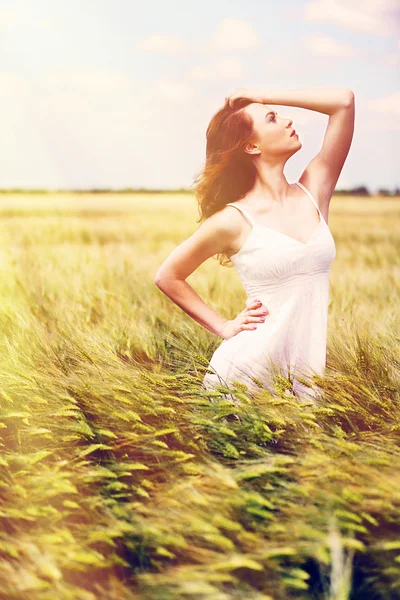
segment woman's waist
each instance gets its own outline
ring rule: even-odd
[[[329,288],[329,270],[323,269],[324,270],[310,272],[298,273],[280,278],[264,280],[247,281],[242,283],[249,298],[256,297],[263,295],[269,296],[272,294],[279,294],[279,292],[291,288],[298,288],[300,292],[309,292],[313,287],[317,290],[325,287]]]

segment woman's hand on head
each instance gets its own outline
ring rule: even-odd
[[[260,92],[256,90],[252,89],[244,88],[237,88],[233,93],[225,97],[225,104],[229,104],[229,106],[233,109],[235,101],[242,98],[250,100],[254,102],[263,102],[262,97]]]

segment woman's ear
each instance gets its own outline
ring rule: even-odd
[[[245,149],[246,152],[250,154],[259,154],[260,152],[260,150],[255,144],[247,143],[244,149]]]

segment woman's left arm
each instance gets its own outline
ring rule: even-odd
[[[355,114],[355,103],[353,91],[347,90],[350,94],[341,106],[336,107],[329,115],[328,123],[326,129],[321,148],[308,164],[298,180],[314,194],[327,221],[328,219],[329,205],[338,180],[349,152],[354,134]]]

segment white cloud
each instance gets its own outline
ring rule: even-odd
[[[36,28],[45,29],[50,28],[51,22],[49,18],[41,18],[34,14],[29,14],[29,12],[25,10],[18,10],[15,8],[0,8],[0,31],[5,33],[26,28]]]
[[[165,34],[153,33],[141,40],[137,41],[135,48],[140,51],[153,52],[158,52],[164,54],[168,54],[175,55],[184,53],[187,49],[187,42],[181,38],[174,36]]]
[[[164,79],[154,79],[149,85],[137,82],[124,72],[112,71],[75,66],[62,70],[45,74],[38,81],[36,90],[32,90],[33,99],[38,98],[37,109],[40,113],[52,115],[60,124],[70,122],[70,126],[78,132],[80,127],[84,133],[88,128],[92,131],[108,128],[110,134],[126,135],[127,129],[140,131],[144,129],[150,131],[153,126],[159,131],[166,125],[167,117],[175,109],[180,110],[194,97],[194,91],[189,83]],[[163,113],[167,116],[162,122],[154,123]]]
[[[305,5],[304,10],[305,19],[308,21],[331,23],[344,28],[357,32],[380,36],[395,35],[399,32],[400,26],[399,20],[400,12],[400,7],[397,0],[365,0],[362,4],[357,0],[313,0]]]
[[[5,30],[9,29],[14,26],[15,26],[18,20],[16,11],[12,9],[6,9],[4,8],[0,10],[0,30]]]
[[[389,113],[389,118],[392,115],[400,115],[400,90],[391,94],[373,99],[368,102],[367,107],[370,111],[386,114]]]
[[[337,58],[351,58],[356,57],[360,54],[358,50],[348,44],[326,35],[305,35],[303,38],[307,47],[313,54],[327,56]]]
[[[44,73],[41,78],[42,83],[54,91],[66,92],[73,91],[81,93],[86,91],[92,91],[98,93],[102,93],[116,89],[119,93],[133,90],[133,84],[131,79],[124,73],[116,71],[108,71],[100,69],[89,69],[76,64],[75,66]]]
[[[54,186],[83,185],[107,185],[116,181],[124,185],[136,185],[144,175],[150,182],[153,162],[178,153],[190,136],[205,132],[206,123],[205,108],[195,102],[194,89],[187,83],[162,79],[154,80],[149,84],[139,83],[123,72],[87,69],[78,66],[60,71],[49,72],[36,79],[21,77],[5,72],[0,72],[0,87],[2,91],[2,110],[0,114],[0,129],[7,144],[0,148],[0,163],[4,166],[0,175],[0,186],[15,185],[45,185]],[[173,159],[171,169],[176,168]],[[157,182],[157,173],[152,176]]]
[[[384,54],[382,58],[381,57],[381,62],[391,67],[396,67],[400,66],[400,54],[398,53],[392,52],[394,53],[390,53]]]
[[[157,97],[153,99],[160,101],[162,98],[170,100],[175,104],[186,104],[194,95],[194,90],[188,83],[183,82],[163,80],[161,79],[153,82],[157,92]]]
[[[188,74],[191,78],[204,81],[217,81],[221,79],[236,79],[244,75],[244,67],[242,61],[235,59],[221,59],[210,65],[198,65],[189,70]]]
[[[210,37],[209,41],[214,48],[221,50],[240,50],[253,48],[260,45],[260,39],[258,34],[254,28],[247,22],[241,19],[227,18],[220,22],[215,33]]]
[[[0,162],[2,166],[0,177],[0,187],[17,186],[29,186],[33,181],[35,185],[41,186],[54,185],[63,182],[57,160],[41,134],[32,101],[35,92],[27,78],[19,77],[9,72],[0,72],[0,87],[2,91],[0,118],[0,128],[3,138],[8,143],[0,145]]]

